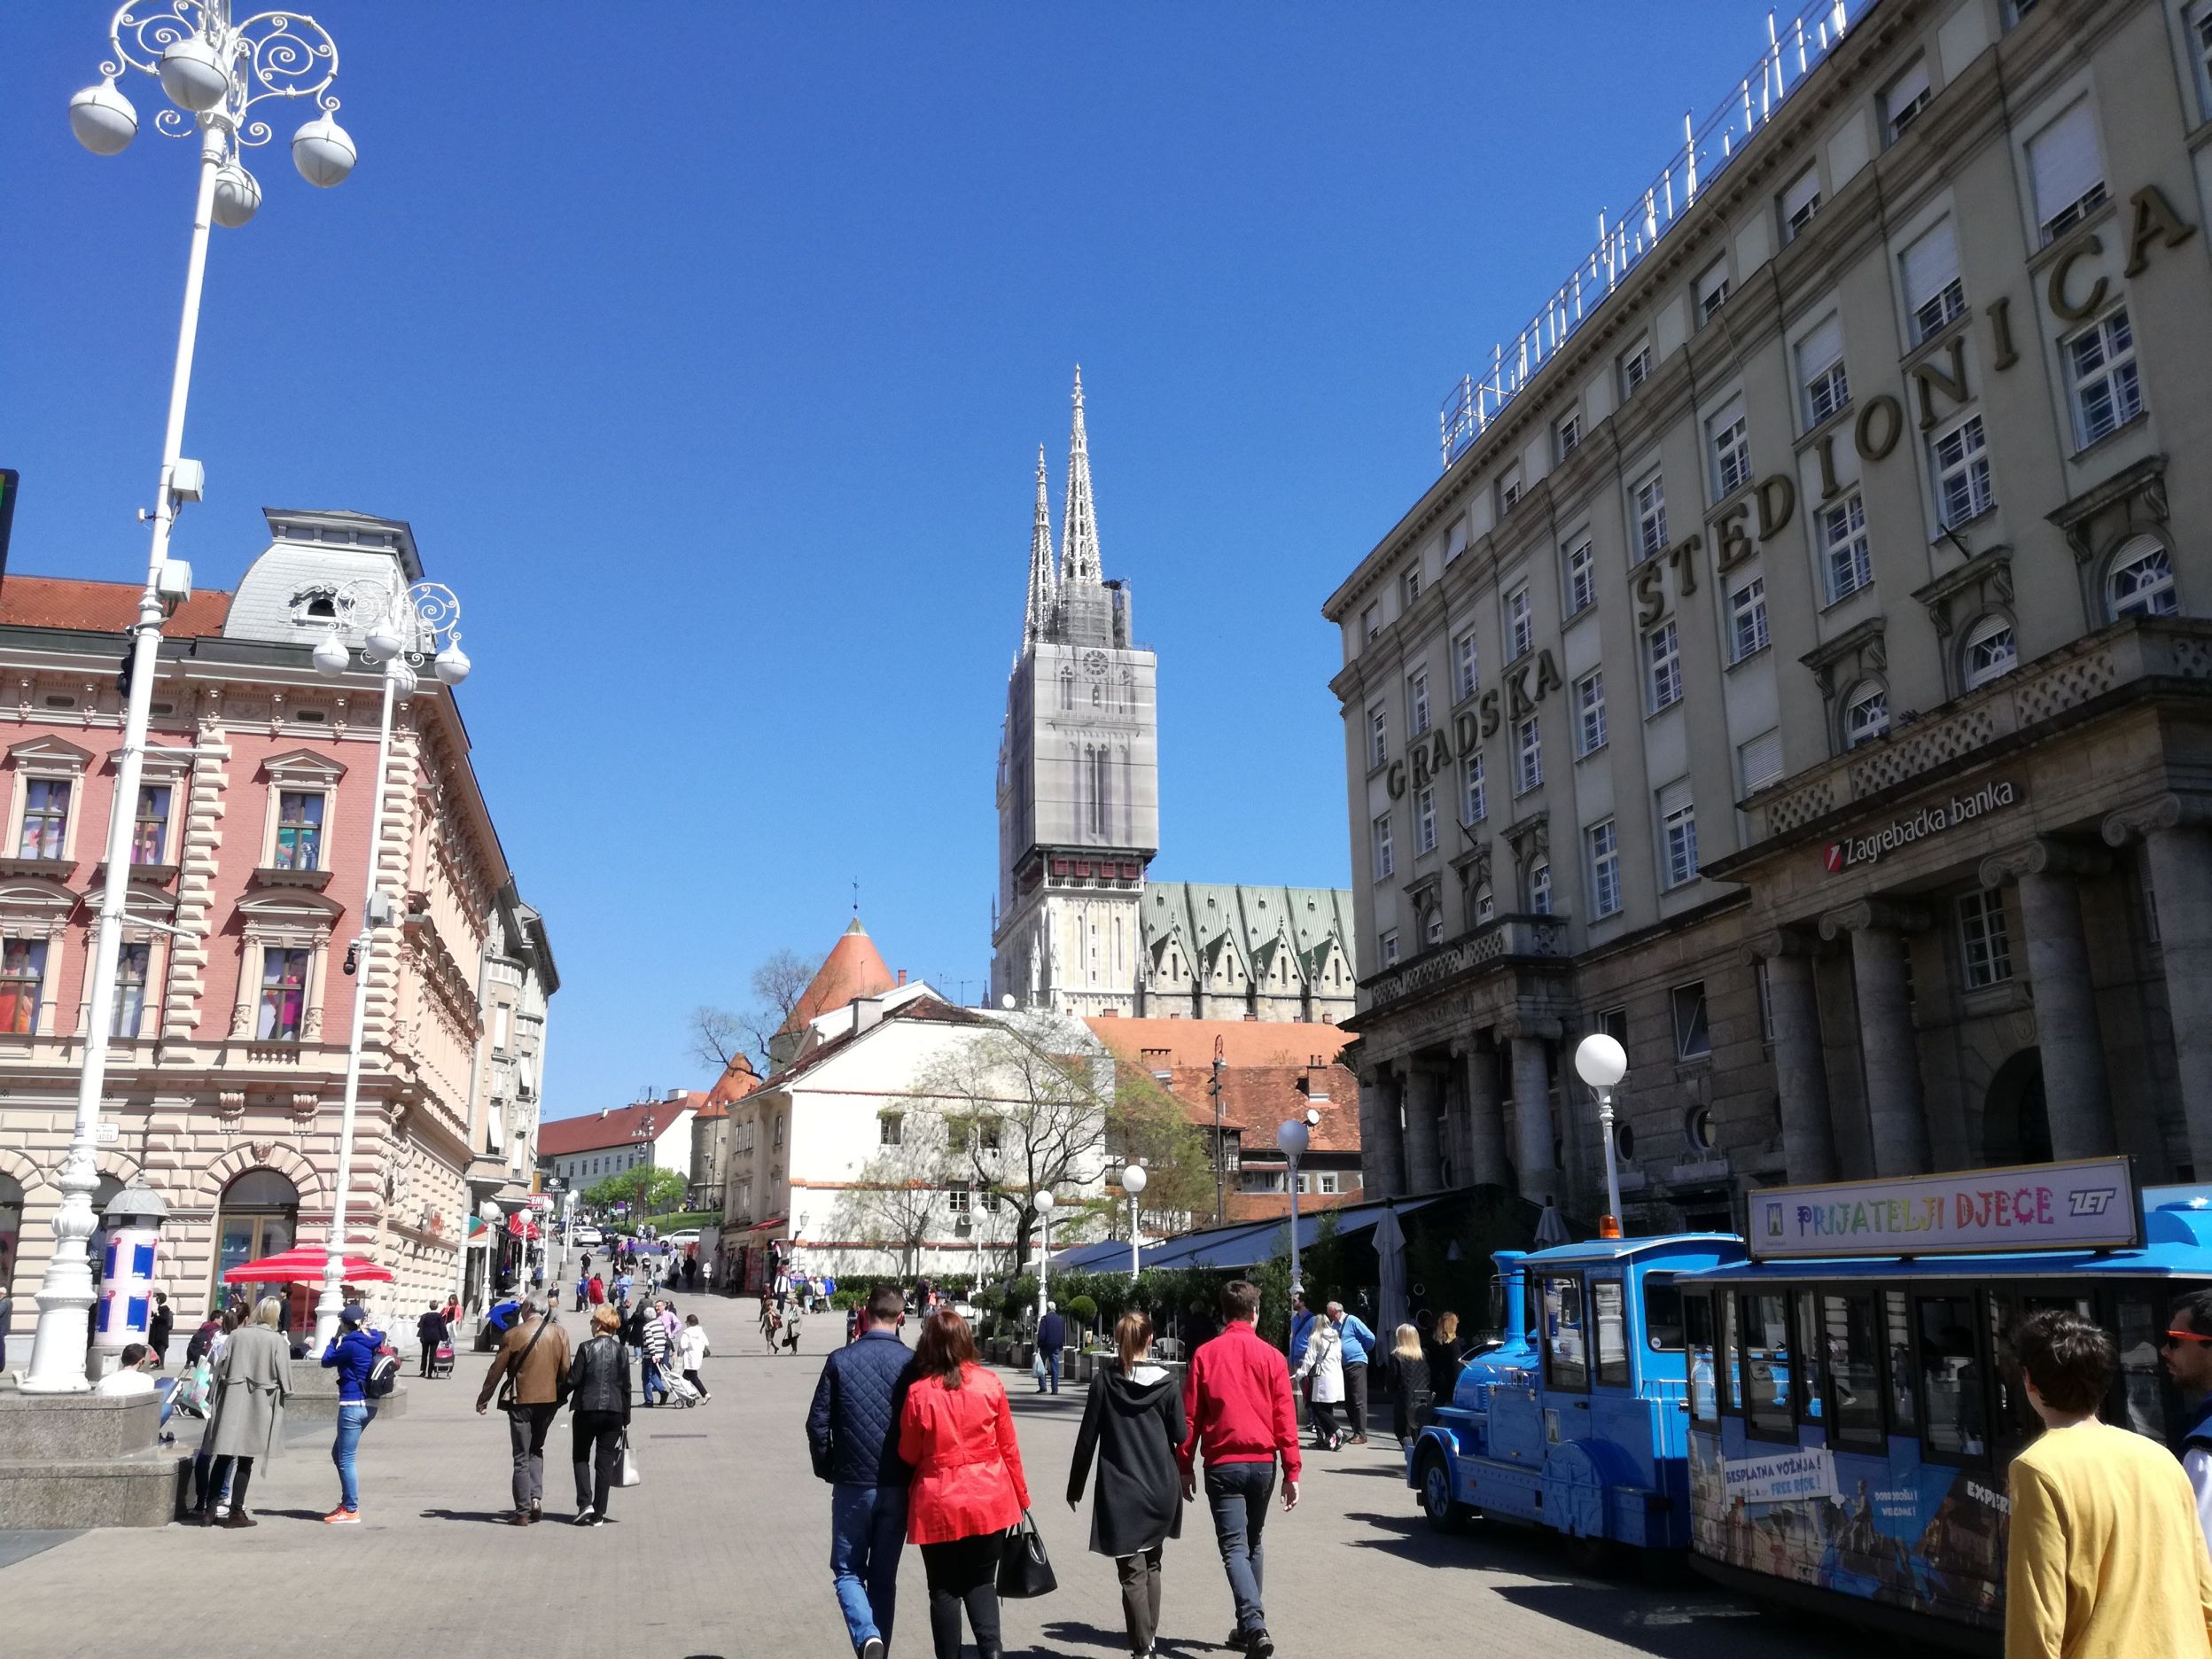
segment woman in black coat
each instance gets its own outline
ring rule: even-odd
[[[1163,1546],[1165,1538],[1180,1536],[1182,1497],[1177,1452],[1187,1429],[1180,1390],[1174,1374],[1149,1361],[1152,1327],[1147,1316],[1134,1312],[1123,1315],[1116,1327],[1118,1362],[1095,1368],[1071,1464],[1067,1495],[1071,1509],[1078,1507],[1095,1455],[1098,1468],[1090,1548],[1116,1559],[1131,1651],[1141,1657],[1152,1655],[1159,1616]]]
[[[1409,1447],[1421,1429],[1432,1419],[1434,1397],[1429,1369],[1417,1328],[1408,1322],[1397,1326],[1387,1363],[1390,1367],[1394,1432],[1403,1447]]]

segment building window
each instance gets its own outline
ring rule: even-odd
[[[1424,943],[1432,947],[1444,942],[1445,924],[1441,907],[1430,909],[1424,923]]]
[[[1447,532],[1444,558],[1447,566],[1464,553],[1468,544],[1468,526],[1464,518],[1454,521]]]
[[[10,939],[0,944],[0,1033],[27,1034],[36,1032],[49,942],[42,939]]]
[[[1773,728],[1740,744],[1737,752],[1741,792],[1746,796],[1783,775],[1782,747],[1779,728]]]
[[[1809,167],[1783,191],[1779,201],[1786,243],[1794,240],[1808,228],[1819,211],[1821,202],[1818,168]]]
[[[1524,794],[1539,787],[1542,782],[1542,754],[1538,717],[1532,715],[1520,722],[1516,729],[1516,792]]]
[[[1381,630],[1380,603],[1369,604],[1363,609],[1361,624],[1363,642],[1372,642],[1378,636]]]
[[[1421,588],[1421,571],[1419,564],[1415,563],[1406,570],[1402,579],[1402,610],[1411,610],[1418,600]]]
[[[1487,883],[1476,886],[1474,899],[1475,923],[1478,926],[1487,924],[1494,919],[1495,914],[1494,894]]]
[[[1964,313],[1965,305],[1952,222],[1947,217],[1917,239],[1901,256],[1902,276],[1905,301],[1912,315],[1913,344],[1920,344],[1931,339]]]
[[[1907,129],[1931,100],[1932,96],[1925,58],[1917,60],[1893,81],[1881,95],[1881,101],[1886,143],[1894,143]]]
[[[1749,483],[1753,472],[1748,437],[1748,420],[1733,409],[1717,419],[1711,430],[1717,499],[1725,499]]]
[[[1804,392],[1807,430],[1820,425],[1847,406],[1850,400],[1848,377],[1843,360],[1843,340],[1839,319],[1830,316],[1811,331],[1798,346],[1799,378]]]
[[[1501,517],[1510,512],[1523,495],[1522,475],[1519,467],[1513,467],[1501,475],[1498,485],[1499,513]]]
[[[1637,528],[1637,562],[1640,563],[1658,556],[1668,543],[1663,478],[1658,472],[1655,472],[1637,487],[1635,494]]]
[[[319,853],[326,798],[322,792],[280,791],[278,821],[274,862],[275,868],[303,871],[319,868]]]
[[[1395,866],[1391,822],[1389,813],[1375,818],[1373,828],[1373,861],[1375,880],[1382,881],[1394,875]]]
[[[2064,344],[2078,448],[2085,448],[2138,416],[2142,409],[2137,361],[2127,311],[2123,308],[2115,310]]]
[[[1427,675],[1424,668],[1415,671],[1408,679],[1408,696],[1410,731],[1414,738],[1427,733],[1431,724]]]
[[[2078,101],[2028,142],[2027,152],[2041,243],[2047,245],[2104,203],[2106,193],[2093,117],[2086,98]]]
[[[1648,341],[1640,343],[1621,359],[1621,372],[1624,401],[1633,396],[1637,390],[1649,378],[1653,366],[1652,352]]]
[[[1386,763],[1389,758],[1387,712],[1383,705],[1378,704],[1370,709],[1368,718],[1369,744],[1368,748],[1370,767],[1379,767]]]
[[[1529,902],[1531,914],[1547,915],[1553,913],[1553,892],[1551,869],[1547,860],[1538,858],[1530,869],[1529,879]]]
[[[2192,12],[2188,26],[2199,84],[2200,113],[2212,113],[2212,4],[2200,4]]]
[[[1827,603],[1834,604],[1872,582],[1871,562],[1862,495],[1855,492],[1843,500],[1820,510],[1819,518],[1824,584]]]
[[[1562,461],[1575,450],[1581,440],[1581,424],[1578,412],[1568,416],[1560,421],[1554,428],[1555,454],[1558,460]]]
[[[1486,818],[1486,796],[1483,756],[1477,752],[1467,757],[1462,765],[1463,793],[1463,822],[1472,826]]]
[[[57,860],[64,856],[73,783],[67,779],[33,778],[27,781],[25,805],[20,833],[19,857]]]
[[[973,1196],[970,1188],[962,1187],[946,1189],[947,1208],[956,1223],[970,1219],[972,1216]]]
[[[1417,856],[1434,851],[1437,845],[1437,818],[1434,791],[1431,786],[1416,791],[1414,808]]]
[[[2115,619],[2130,615],[2161,616],[2177,614],[2178,608],[2169,552],[2166,547],[2147,538],[2137,538],[2123,546],[2114,557],[2107,576],[2107,598],[2110,616]]]
[[[1385,969],[1396,966],[1399,959],[1399,936],[1395,930],[1382,933],[1380,939],[1382,964]]]
[[[1650,713],[1655,713],[1677,703],[1683,695],[1677,625],[1671,619],[1646,635],[1647,682]]]
[[[1975,689],[2011,671],[2018,664],[2013,624],[2004,616],[1993,615],[1982,619],[1968,634],[1962,651],[1967,689]]]
[[[131,862],[135,865],[161,865],[166,848],[173,790],[167,785],[144,785],[140,789],[131,847]]]
[[[140,1036],[150,966],[151,945],[146,943],[124,943],[119,950],[116,993],[110,1036],[120,1039],[134,1039]]]
[[[879,1113],[879,1146],[895,1148],[903,1145],[903,1113],[893,1111]]]
[[[1516,660],[1533,648],[1533,616],[1529,589],[1525,584],[1509,593],[1507,601],[1508,650],[1508,661]]]
[[[1885,736],[1890,728],[1885,685],[1870,679],[1853,689],[1845,701],[1843,721],[1844,747],[1851,749]]]
[[[1671,995],[1678,1059],[1686,1060],[1711,1054],[1705,989],[1702,980],[1673,987]]]
[[[1685,779],[1658,791],[1657,801],[1662,834],[1664,885],[1671,889],[1681,886],[1697,878],[1699,868],[1694,809],[1688,782]]]
[[[1592,541],[1585,537],[1572,545],[1566,552],[1566,584],[1569,616],[1579,614],[1595,603],[1594,553]]]
[[[263,948],[261,985],[256,1034],[261,1041],[296,1041],[300,1036],[310,953],[307,949],[269,946]]]
[[[1982,890],[1966,894],[1958,900],[1959,935],[1967,988],[1981,990],[2011,979],[2013,972],[2002,892],[1997,890]]]
[[[1471,627],[1457,637],[1453,643],[1454,700],[1462,700],[1473,695],[1479,688],[1478,652],[1474,630]]]
[[[1732,661],[1740,662],[1766,649],[1769,643],[1768,621],[1763,576],[1755,576],[1731,594],[1729,604],[1730,612]]]
[[[1701,326],[1710,319],[1727,298],[1731,288],[1725,259],[1712,264],[1698,280],[1696,285],[1698,322]]]
[[[1593,918],[1604,918],[1618,913],[1623,907],[1616,826],[1611,819],[1589,828],[1585,832],[1589,861]]]
[[[1601,669],[1594,671],[1576,683],[1577,756],[1585,756],[1604,746],[1608,740],[1605,697]]]
[[[1994,504],[1984,433],[1981,417],[1977,413],[1933,440],[1932,445],[1940,519],[1944,527],[1956,527],[1990,510]]]

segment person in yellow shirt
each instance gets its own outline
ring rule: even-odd
[[[2013,1335],[2029,1400],[2045,1427],[2043,1434],[2013,1460],[2008,1477],[2011,1507],[2005,1651],[2007,1659],[2201,1659],[2212,1655],[2212,1567],[2189,1482],[2169,1452],[2151,1439],[2100,1421],[2096,1413],[2109,1393],[2117,1365],[2115,1345],[2104,1329],[2068,1309],[2030,1315]]]

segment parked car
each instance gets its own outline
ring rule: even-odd
[[[579,1248],[599,1248],[604,1243],[604,1234],[600,1228],[591,1226],[583,1226],[575,1229],[572,1240],[572,1244]]]
[[[701,1242],[701,1232],[696,1228],[689,1228],[661,1235],[661,1242],[678,1252]]]

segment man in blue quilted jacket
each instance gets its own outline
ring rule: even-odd
[[[899,1424],[911,1355],[898,1334],[906,1303],[898,1287],[878,1287],[868,1300],[861,1336],[829,1356],[814,1397],[806,1426],[815,1474],[833,1485],[830,1567],[840,1605],[858,1659],[883,1659],[892,1632],[898,1567],[906,1531],[910,1468],[898,1456]]]

